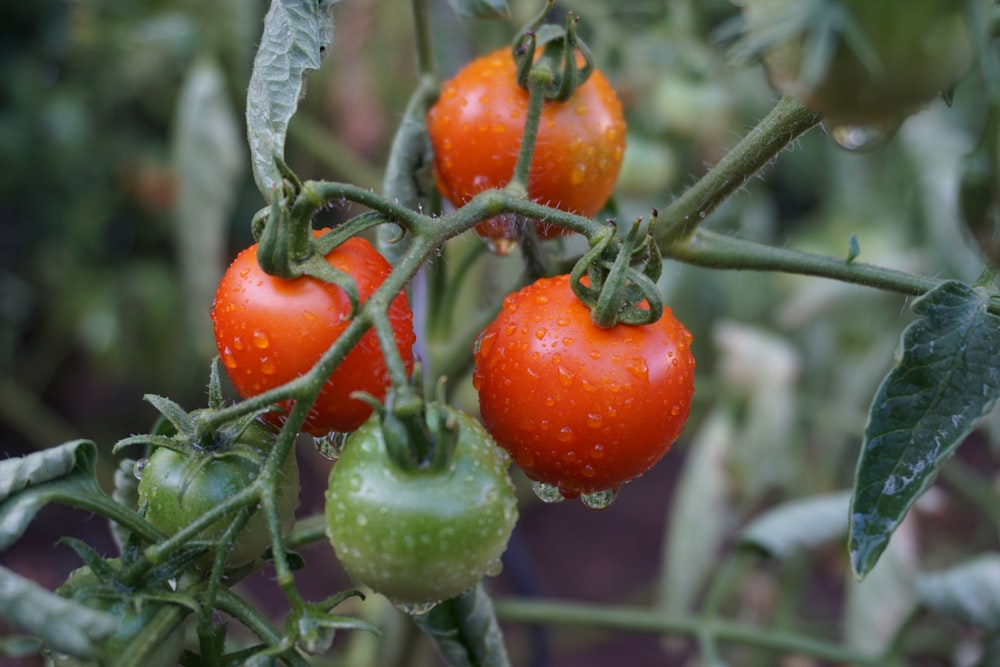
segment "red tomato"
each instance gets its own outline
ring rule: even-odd
[[[691,335],[666,307],[659,321],[645,326],[620,325],[603,330],[592,323],[589,310],[573,295],[567,275],[540,280],[505,299],[500,316],[486,328],[476,345],[474,383],[479,395],[482,420],[499,445],[505,448],[531,479],[556,486],[564,497],[610,490],[641,475],[667,453],[688,419],[693,390],[695,361],[690,349]]]
[[[461,206],[482,190],[504,187],[513,176],[528,105],[528,93],[516,83],[516,66],[508,49],[502,49],[472,61],[445,84],[439,99],[427,114],[428,128],[435,155],[434,170],[439,190],[454,206]],[[606,203],[615,185],[625,148],[625,123],[620,102],[604,75],[596,69],[567,102],[545,102],[529,176],[528,197],[537,202],[591,217]],[[487,240],[516,239],[516,231],[506,215],[482,223],[476,228]],[[535,224],[541,237],[549,238],[564,232],[561,228]]]
[[[288,382],[306,373],[347,327],[350,305],[348,297],[339,287],[308,277],[289,280],[267,275],[258,265],[255,245],[241,252],[232,263],[219,284],[212,312],[217,347],[223,363],[236,390],[244,398],[256,395]],[[383,399],[390,381],[381,349],[374,331],[369,330],[338,367],[322,389],[306,420],[304,429],[313,435],[354,431],[373,411],[367,403],[349,397],[352,392],[363,391]],[[353,237],[327,254],[328,264],[354,277],[362,304],[382,283],[392,270],[388,262],[364,239]],[[391,304],[389,313],[399,350],[409,371],[413,363],[412,347],[415,341],[412,313],[405,295],[400,293]],[[280,424],[285,415],[275,414],[267,416]],[[290,409],[289,402],[281,406]]]

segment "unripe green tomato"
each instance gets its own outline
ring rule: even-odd
[[[56,590],[59,595],[73,599],[91,608],[108,613],[115,618],[117,622],[114,629],[103,645],[101,657],[94,661],[84,660],[50,651],[52,663],[61,667],[83,667],[111,665],[113,661],[123,654],[132,642],[164,607],[165,603],[148,600],[141,601],[97,594],[101,585],[97,577],[87,565],[72,572],[65,583]],[[176,667],[184,649],[184,625],[180,622],[171,630],[167,639],[159,644],[156,650],[149,653],[143,667]]]
[[[802,62],[809,57],[809,40],[817,36],[811,25],[796,37],[772,47],[764,55],[764,63],[772,84],[781,92],[792,95],[823,116],[832,125],[876,125],[891,122],[914,111],[960,79],[970,69],[974,56],[974,41],[966,13],[966,1],[960,0],[839,0],[846,15],[861,36],[860,44],[848,42],[849,28],[837,28],[837,42],[827,69],[814,81],[806,80]],[[795,7],[796,0],[747,0],[744,7],[749,33],[770,28]],[[991,0],[975,0],[987,6]]]
[[[330,475],[326,499],[328,534],[337,556],[348,575],[398,604],[420,605],[448,599],[473,588],[485,574],[496,574],[518,515],[513,486],[507,474],[508,459],[477,420],[452,408],[444,408],[460,429],[457,445],[445,469],[402,469],[389,455],[379,417],[374,415],[349,438]]]
[[[209,450],[194,456],[184,456],[172,450],[161,447],[154,450],[144,466],[138,488],[140,507],[145,505],[145,519],[168,536],[173,535],[253,482],[274,444],[276,434],[268,426],[255,422],[250,425],[230,452],[223,456]],[[227,562],[228,569],[247,564],[262,554],[272,543],[265,513],[255,510],[237,538]],[[292,527],[300,489],[299,475],[294,450],[283,464],[277,488],[277,503],[282,532],[287,533]],[[200,533],[198,539],[216,541],[223,536],[236,513],[225,515]],[[214,556],[211,552],[197,564],[204,568],[211,567]]]

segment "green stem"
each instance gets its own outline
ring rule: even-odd
[[[414,30],[416,45],[416,51],[418,71],[422,77],[428,76],[436,79],[436,70],[433,47],[432,32],[430,24],[428,0],[412,0],[411,4],[414,20]]]
[[[529,98],[522,138],[514,173],[511,180],[507,186],[507,191],[518,196],[526,196],[528,189],[530,170],[545,100],[545,91],[550,86],[553,79],[552,71],[542,68],[533,68],[529,76],[528,83]]]
[[[807,654],[828,662],[843,663],[865,667],[881,667],[880,658],[868,656],[833,643],[786,631],[779,631],[718,619],[707,620],[696,616],[664,616],[661,612],[636,608],[616,607],[568,602],[506,599],[494,601],[496,615],[505,622],[541,623],[585,627],[593,627],[659,634],[675,634],[696,637],[701,633],[709,633],[718,640],[737,643],[778,652]]]
[[[321,513],[302,519],[297,520],[294,528],[284,540],[284,545],[286,549],[295,550],[326,539],[326,533],[327,527],[326,518],[324,513]]]
[[[80,493],[59,493],[58,500],[62,503],[80,508],[100,515],[118,524],[130,532],[146,541],[155,542],[163,538],[162,534],[135,511],[115,501],[101,490],[95,480],[87,485],[87,491]]]
[[[848,263],[841,259],[755,243],[705,230],[699,230],[689,238],[675,242],[670,246],[666,256],[688,263],[718,269],[772,271],[823,277],[919,297],[939,284],[938,280],[919,276],[896,270],[859,262]]]
[[[705,218],[798,137],[819,123],[819,116],[791,97],[785,97],[730,151],[694,185],[661,213],[655,235],[658,246],[667,254],[671,245],[691,235]]]
[[[241,598],[227,589],[219,590],[217,602],[217,608],[235,619],[249,629],[262,640],[272,646],[280,644],[284,640],[284,635],[272,626],[250,605]],[[280,657],[284,662],[292,667],[309,667],[309,663],[290,649]]]

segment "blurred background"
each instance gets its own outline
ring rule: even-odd
[[[117,439],[148,430],[156,414],[141,395],[166,394],[190,410],[204,405],[209,361],[215,353],[208,313],[217,281],[231,258],[251,241],[249,220],[263,202],[251,179],[243,125],[244,95],[266,4],[263,0],[39,0],[0,4],[0,454],[15,457],[80,437],[95,440],[103,451],[101,478],[109,486],[117,462],[108,452]],[[575,502],[542,507],[518,478],[525,503],[503,574],[492,582],[496,592],[650,606],[677,613],[694,608],[739,525],[781,500],[848,488],[869,403],[909,317],[906,298],[803,277],[716,272],[668,263],[662,285],[669,305],[694,333],[698,375],[695,411],[681,442],[654,471],[625,488],[616,504],[598,514]],[[959,84],[951,109],[938,99],[890,135],[851,151],[838,145],[828,127],[809,133],[714,215],[709,226],[753,240],[846,258],[851,234],[860,242],[860,260],[936,276],[975,280],[983,264],[959,225],[955,200],[958,159],[971,148],[983,120],[982,90],[973,76]],[[623,220],[670,203],[762,117],[777,99],[758,63],[734,61],[723,39],[740,9],[728,0],[574,0],[558,5],[581,15],[580,30],[626,106],[629,148],[612,211]],[[308,83],[308,93],[289,131],[287,161],[303,178],[343,180],[378,189],[388,148],[416,78],[409,3],[344,0],[335,8],[336,36],[331,55]],[[840,542],[810,561],[753,568],[726,600],[732,615],[770,625],[797,624],[860,646],[877,644],[886,633],[862,615],[872,600],[905,594],[908,574],[996,544],[995,532],[957,485],[947,480],[923,501],[916,520],[894,538],[882,589],[859,590],[849,576]],[[684,641],[665,644],[653,637],[510,627],[511,651],[517,665],[562,667],[619,664],[686,666],[694,653]],[[102,521],[51,507],[0,563],[54,589],[78,563],[70,548],[53,546],[60,535],[79,535],[109,553],[113,547]],[[473,56],[502,45],[539,10],[537,2],[514,1],[511,22],[464,22],[442,0],[432,2],[436,57],[444,78]],[[328,463],[302,442],[303,515],[320,510]],[[346,584],[325,544],[305,553],[315,597]],[[992,471],[993,439],[988,428],[962,454],[961,466]],[[280,619],[280,598],[263,574],[251,587]],[[517,255],[485,263],[486,273],[520,271]],[[454,378],[460,407],[478,410],[466,379]],[[322,215],[327,224],[357,212],[336,206]],[[340,665],[359,649],[344,635]],[[748,655],[732,664],[772,664],[766,656]],[[409,666],[435,663],[416,648]],[[944,664],[930,651],[922,664]]]

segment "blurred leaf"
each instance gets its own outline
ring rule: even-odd
[[[472,18],[485,19],[508,19],[511,15],[510,7],[506,0],[449,0],[449,3],[458,15],[468,19]]]
[[[23,657],[35,655],[41,650],[42,644],[37,638],[21,636],[13,636],[0,639],[0,657]]]
[[[78,440],[22,457],[8,459],[0,462],[0,550],[5,549],[22,535],[37,513],[45,504],[68,496],[83,496],[88,493],[100,492],[95,479],[97,452],[96,445],[92,441]]]
[[[233,209],[242,170],[242,154],[237,117],[227,98],[224,74],[215,60],[200,59],[191,66],[184,81],[178,102],[173,141],[173,159],[178,178],[179,196],[175,212],[179,265],[187,310],[188,333],[195,341],[194,347],[205,358],[212,357],[214,349],[208,308],[225,267],[225,242],[228,221]]]
[[[982,555],[944,571],[922,574],[915,583],[918,599],[921,605],[936,613],[956,620],[967,625],[980,627],[993,634],[1000,629],[1000,554],[992,553]]]
[[[734,434],[734,428],[729,412],[720,407],[709,415],[688,448],[690,453],[673,500],[662,556],[661,573],[656,608],[667,613],[682,613],[690,611],[708,576],[715,569],[719,545],[731,533],[732,521],[728,500],[731,488],[727,467],[728,457]]]
[[[469,592],[437,604],[429,613],[411,617],[432,642],[450,667],[510,667],[501,631],[495,616],[491,599],[480,584]]]
[[[845,491],[786,502],[774,508],[752,521],[743,531],[740,537],[740,543],[745,546],[751,546],[778,560],[783,560],[838,539],[846,533],[850,491]]]
[[[881,655],[890,645],[916,605],[916,595],[914,591],[914,581],[917,571],[918,551],[916,521],[904,521],[877,565],[863,581],[859,582],[850,573],[845,574],[846,601],[843,615],[844,631],[844,640],[847,645],[869,655]]]
[[[303,76],[318,68],[333,39],[332,0],[272,0],[264,22],[264,27],[249,84],[246,117],[254,177],[258,187],[266,200],[271,200],[273,190],[281,185],[282,179],[275,162],[275,157],[283,157],[288,123],[295,112],[304,89]]]
[[[850,548],[853,570],[862,577],[872,569],[897,526],[917,498],[931,485],[941,465],[995,403],[1000,389],[997,354],[1000,349],[1000,318],[988,312],[989,294],[956,281],[947,281],[915,302],[912,310],[923,317],[906,328],[902,336],[903,358],[881,384],[872,405],[856,474],[850,517]]]
[[[40,637],[49,648],[83,658],[92,658],[97,654],[99,643],[111,634],[116,624],[116,619],[109,614],[92,609],[74,601],[62,597],[35,583],[0,566],[0,614],[19,630]]]

